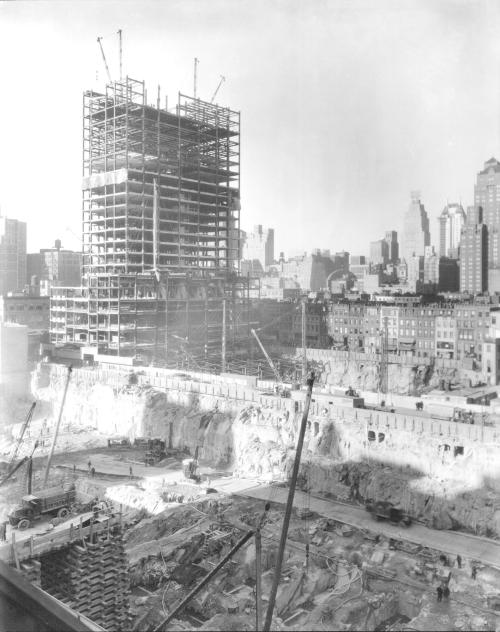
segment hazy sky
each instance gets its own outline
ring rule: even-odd
[[[179,91],[192,94],[194,56],[199,58],[199,97],[210,99],[222,73],[226,78],[216,101],[241,111],[242,228],[261,223],[276,229],[276,250],[346,249],[355,254],[367,253],[369,241],[381,238],[385,230],[401,228],[411,189],[418,189],[431,219],[432,243],[438,245],[436,217],[448,200],[472,204],[475,175],[489,157],[499,155],[500,2],[466,0],[396,1],[338,0],[174,0],[141,2],[0,2],[0,57],[2,61],[2,97],[0,101],[0,207],[4,215],[28,221],[28,250],[49,246],[59,236],[67,247],[79,247],[79,242],[67,229],[81,235],[82,94],[85,89],[102,88],[106,76],[96,39],[101,35],[113,77],[118,77],[117,28],[124,29],[124,73],[147,82],[152,103],[158,82],[173,104]]]

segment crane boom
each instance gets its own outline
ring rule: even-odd
[[[296,485],[299,471],[301,456],[306,429],[315,376],[313,371],[307,379],[307,391],[304,409],[299,432],[295,457],[289,489],[282,530],[275,568],[274,575],[268,602],[268,607],[264,624],[264,632],[269,632],[271,628],[272,620],[281,573],[282,566],[287,539],[290,519],[293,507],[293,503]]]
[[[109,81],[109,83],[112,83],[112,80],[108,65],[106,59],[104,51],[102,44],[102,37],[98,37],[97,40],[98,43],[100,48],[104,63],[108,77]]]
[[[160,632],[185,606],[212,578],[233,556],[254,534],[254,531],[248,531],[232,548],[225,557],[221,560],[217,566],[212,569],[168,615],[154,628],[154,632]]]
[[[44,486],[47,486],[48,478],[52,459],[55,448],[63,411],[68,388],[71,376],[72,370],[71,364],[68,369],[67,377],[60,408],[59,414],[54,432],[54,434],[50,451],[48,458],[45,474],[44,481]]]
[[[20,446],[23,440],[24,435],[28,427],[33,415],[33,412],[36,406],[36,402],[33,402],[28,412],[25,420],[21,428],[20,433],[15,445],[10,461],[9,465],[8,470],[11,470],[17,457]]]
[[[279,373],[274,364],[271,358],[265,349],[256,332],[252,327],[251,332],[255,338],[267,361],[276,379],[279,383],[283,383]]]
[[[119,37],[119,72],[120,80],[121,82],[123,78],[122,65],[122,29],[118,29],[117,33]]]
[[[199,62],[198,58],[195,57],[194,60],[194,98],[198,97],[197,96],[197,69]]]
[[[225,80],[225,77],[221,75],[219,83],[211,99],[211,103],[213,103],[216,96],[222,84]]]

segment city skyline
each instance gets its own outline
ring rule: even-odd
[[[494,4],[475,2],[409,3],[323,2],[312,7],[304,2],[254,4],[217,1],[204,6],[197,2],[153,4],[144,12],[145,3],[126,2],[129,12],[116,11],[122,3],[79,3],[1,4],[1,45],[4,56],[16,54],[16,63],[7,68],[6,80],[16,97],[0,104],[1,133],[9,150],[1,165],[6,176],[0,192],[0,206],[6,216],[29,222],[28,251],[34,251],[53,242],[51,222],[63,227],[59,235],[69,248],[79,248],[81,195],[81,100],[84,89],[104,86],[105,72],[95,38],[101,34],[112,74],[117,75],[117,28],[124,31],[124,69],[132,78],[145,79],[151,91],[161,82],[173,104],[178,90],[192,94],[193,56],[199,57],[199,95],[209,101],[222,74],[227,77],[216,100],[242,112],[242,228],[248,229],[255,224],[272,225],[276,231],[276,251],[310,251],[314,248],[345,249],[356,254],[368,253],[369,242],[390,229],[401,232],[409,191],[419,189],[431,222],[432,244],[438,245],[438,215],[447,201],[472,205],[475,176],[488,158],[499,155],[498,129],[499,115],[497,74],[499,49],[494,37],[500,14]],[[30,155],[35,165],[55,165],[55,156],[65,155],[65,164],[57,163],[59,196],[38,196],[47,179],[47,168],[30,169],[30,186],[22,188],[27,174],[18,168],[26,145],[17,142],[16,124],[22,123],[31,143]],[[34,92],[42,95],[50,84],[50,94],[33,110],[30,99]],[[52,135],[54,116],[63,123],[65,134]],[[260,51],[253,51],[254,30],[259,29]],[[75,17],[80,25],[77,33],[71,32]],[[236,54],[227,56],[228,45]],[[248,84],[260,87],[249,92]]]

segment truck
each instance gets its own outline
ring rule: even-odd
[[[9,522],[12,527],[16,527],[20,530],[24,530],[32,526],[33,522],[40,519],[44,516],[56,516],[59,518],[63,518],[69,515],[71,507],[76,501],[76,491],[73,485],[68,489],[58,487],[46,488],[21,497],[21,503],[12,510],[8,515]]]
[[[166,442],[161,439],[156,438],[154,439],[149,439],[147,445],[148,449],[145,454],[145,465],[154,465],[161,461],[167,456],[166,449]]]
[[[391,523],[406,527],[410,526],[412,521],[411,517],[407,514],[404,511],[400,506],[395,505],[389,501],[375,501],[371,499],[367,499],[365,502],[365,509],[371,513],[373,518],[378,521],[383,520],[387,520]]]

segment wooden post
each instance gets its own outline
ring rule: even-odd
[[[15,563],[17,569],[20,570],[20,566],[17,554],[15,537],[15,533],[16,532],[12,531],[12,558]]]

